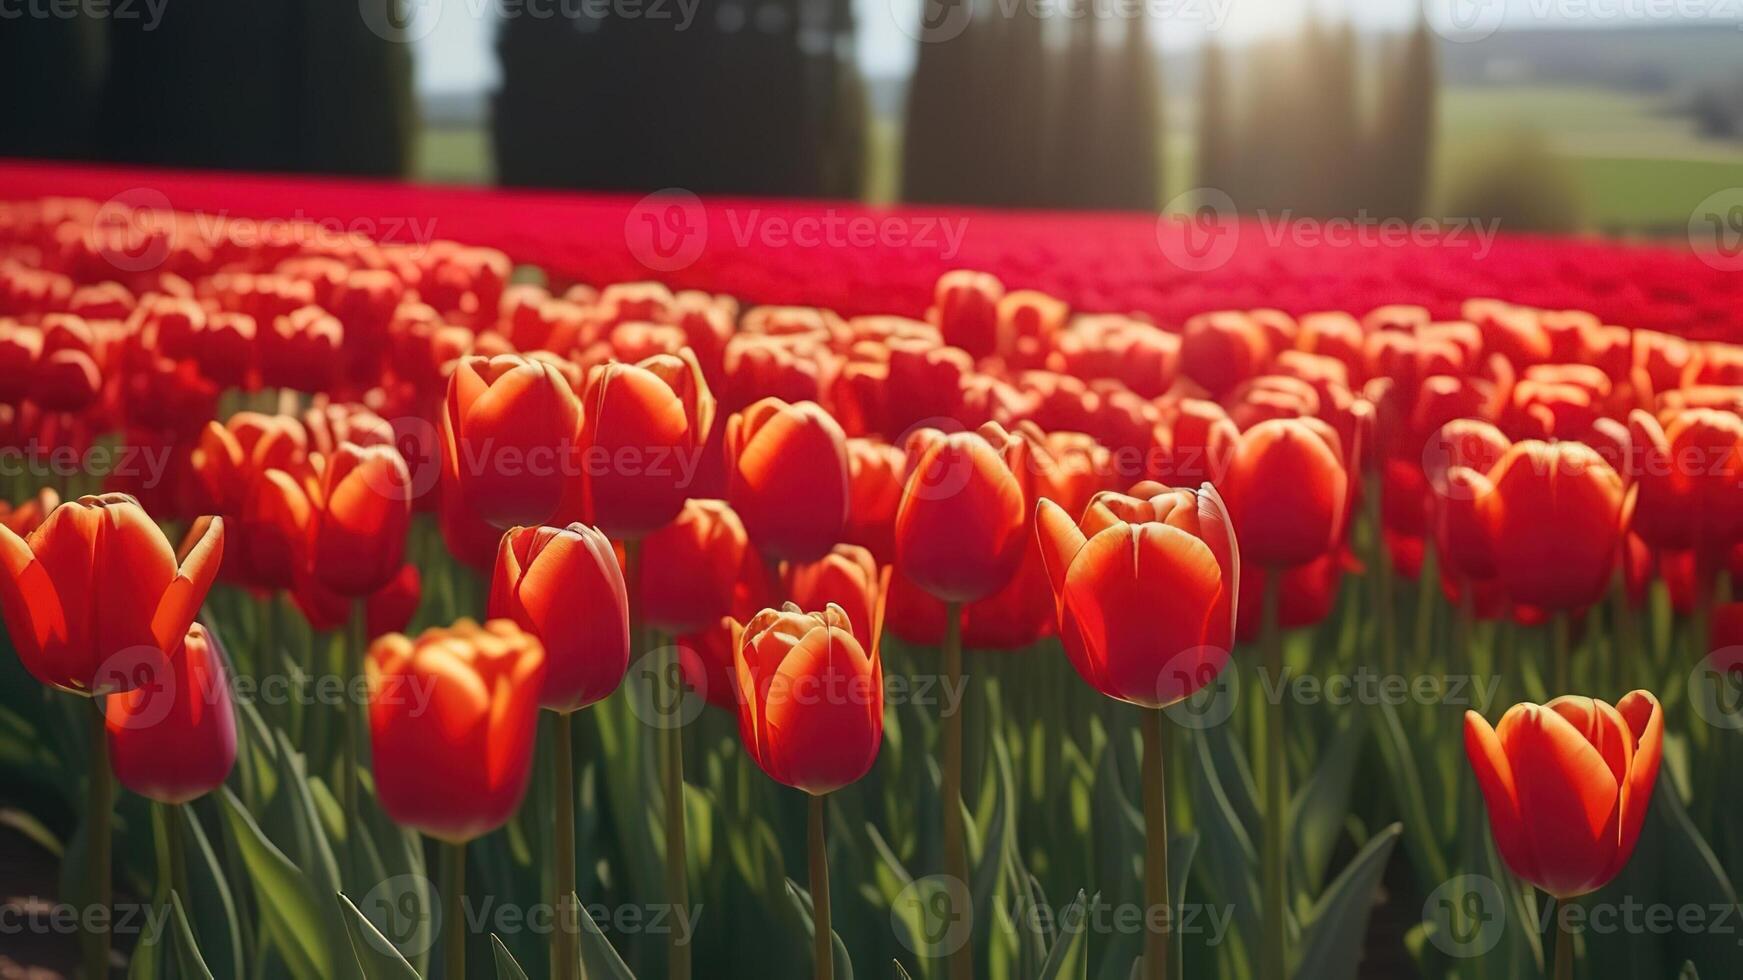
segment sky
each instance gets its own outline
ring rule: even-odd
[[[493,44],[499,4],[514,4],[526,11],[617,9],[651,14],[661,4],[662,16],[677,18],[687,9],[696,17],[739,16],[756,0],[410,0],[417,17],[417,85],[422,94],[491,92],[498,82]],[[1311,10],[1333,16],[1345,13],[1364,31],[1398,30],[1412,23],[1418,0],[992,0],[1006,6],[1027,2],[1042,10],[1081,10],[1083,3],[1118,4],[1163,14],[1157,20],[1158,42],[1165,48],[1201,44],[1212,24],[1218,41],[1236,46],[1267,35],[1295,30]],[[1740,0],[1423,0],[1433,24],[1463,24],[1477,32],[1532,27],[1600,27],[1710,19],[1737,21],[1743,8]],[[904,74],[913,60],[914,29],[923,0],[858,0],[861,60],[868,75]]]

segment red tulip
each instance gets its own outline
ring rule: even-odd
[[[1660,764],[1663,738],[1663,713],[1654,695],[1637,689],[1613,707],[1601,700],[1569,695],[1542,705],[1521,703],[1509,709],[1494,729],[1476,711],[1466,712],[1465,747],[1487,804],[1492,832],[1503,859],[1517,876],[1562,900],[1594,891],[1616,877],[1631,856],[1650,804]]]
[[[583,436],[585,469],[595,520],[614,539],[639,539],[674,519],[689,496],[698,455],[714,422],[715,403],[694,356],[687,349],[678,355],[657,355],[635,365],[614,362],[594,367],[588,374],[584,391],[585,417]]]
[[[686,501],[677,519],[646,537],[642,543],[639,583],[633,583],[642,599],[644,619],[666,633],[679,634],[701,629],[730,614],[736,588],[748,564],[757,563],[749,551],[746,533],[738,516],[725,501],[696,499]]]
[[[358,447],[349,443],[342,445],[322,469],[316,495],[312,499],[314,512],[310,528],[310,561],[314,576],[326,588],[347,596],[364,597],[386,586],[400,570],[411,513],[410,475],[397,450],[386,446]]]
[[[580,478],[574,455],[581,424],[581,404],[558,368],[546,360],[504,354],[489,358],[473,356],[459,360],[450,377],[441,422],[445,482],[451,489],[457,507],[498,528],[544,523],[558,513],[572,482]]]
[[[1005,292],[1003,284],[991,274],[969,270],[955,270],[942,275],[937,282],[931,319],[938,327],[945,343],[965,350],[975,358],[995,353],[999,345],[997,307]]]
[[[1525,441],[1512,446],[1487,476],[1494,489],[1485,496],[1483,522],[1501,586],[1514,602],[1555,610],[1582,608],[1600,599],[1613,573],[1616,550],[1627,519],[1622,479],[1594,450],[1580,443]]]
[[[1027,472],[1025,443],[991,422],[977,432],[958,432],[946,435],[936,430],[921,430],[908,447],[910,470],[895,520],[896,560],[903,574],[928,593],[944,601],[960,603],[987,597],[1002,588],[1013,574],[1026,543],[1024,533],[1028,525],[1024,487],[1018,476]]]
[[[1278,606],[1278,625],[1284,629],[1294,629],[1318,625],[1329,616],[1335,606],[1344,573],[1351,560],[1347,554],[1332,552],[1305,564],[1281,570],[1248,567],[1242,570],[1236,639],[1243,643],[1257,641],[1261,635],[1264,591],[1269,575],[1281,575]]]
[[[107,736],[112,768],[120,783],[139,795],[168,804],[186,803],[224,784],[234,763],[237,749],[234,713],[224,657],[217,643],[199,623],[191,624],[180,650],[166,661],[162,673],[132,690],[109,695],[105,705]]]
[[[21,663],[41,682],[81,695],[131,690],[182,643],[223,561],[224,526],[220,518],[202,518],[192,526],[179,557],[134,498],[111,493],[62,504],[39,526],[23,538],[6,528],[0,531],[0,608]]]
[[[381,806],[392,820],[448,842],[461,843],[498,828],[513,815],[526,789],[531,768],[545,658],[541,643],[508,620],[493,620],[482,626],[463,618],[450,627],[428,629],[414,641],[398,632],[382,637],[371,646],[366,667],[369,689],[369,715],[375,784]]]
[[[1669,416],[1667,427],[1661,427],[1659,419],[1638,409],[1629,416],[1629,427],[1634,447],[1638,496],[1632,527],[1653,548],[1676,550],[1700,549],[1718,557],[1743,538],[1743,419],[1733,412],[1695,407]]]
[[[245,482],[240,512],[231,518],[229,546],[226,551],[225,577],[254,588],[270,590],[293,589],[307,570],[309,534],[315,512],[314,503],[320,488],[312,471],[297,477],[283,470],[271,469]]]
[[[850,489],[845,435],[838,424],[814,402],[786,403],[777,398],[764,398],[727,421],[725,440],[729,471],[728,498],[757,548],[770,558],[809,561],[823,556],[843,535],[849,507]]]
[[[771,779],[819,796],[857,781],[871,768],[882,741],[884,700],[882,668],[878,645],[882,617],[871,625],[873,644],[869,652],[855,635],[853,624],[841,607],[832,603],[821,612],[805,614],[791,602],[781,610],[765,609],[734,633],[734,659],[741,738],[752,757]]]
[[[864,546],[881,561],[888,563],[894,556],[894,519],[902,497],[905,462],[903,450],[875,439],[851,438],[846,441],[850,482],[850,495],[847,520],[843,535],[844,541]]]
[[[0,524],[19,537],[26,536],[43,522],[59,505],[61,501],[58,493],[51,487],[41,487],[34,495],[15,506],[4,500],[0,500]]]
[[[365,599],[365,637],[372,639],[389,633],[402,632],[416,613],[422,598],[422,577],[417,565],[405,564],[390,582]],[[292,599],[314,631],[327,632],[345,628],[353,615],[353,599],[327,589],[305,572],[299,576],[291,593]]]
[[[602,700],[616,689],[629,665],[629,618],[626,586],[613,546],[599,530],[578,523],[563,527],[513,528],[502,537],[489,603],[491,617],[513,620],[545,645],[546,669],[540,705],[565,713]]]
[[[1341,440],[1329,426],[1314,417],[1265,421],[1244,433],[1235,449],[1223,484],[1234,523],[1239,530],[1244,559],[1263,565],[1286,567],[1307,563],[1331,551],[1340,540],[1350,489]]]
[[[1233,640],[1240,586],[1240,555],[1227,510],[1216,490],[1207,483],[1197,492],[1141,482],[1130,496],[1109,492],[1097,494],[1078,522],[1050,500],[1040,501],[1036,529],[1053,590],[1061,638],[1071,662],[1086,682],[1110,697],[1148,707],[1164,707],[1184,699],[1215,678],[1226,663]]]

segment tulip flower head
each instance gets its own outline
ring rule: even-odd
[[[693,354],[686,347],[677,354],[657,354],[637,364],[614,362],[594,367],[587,376],[583,398],[585,415],[582,438],[585,474],[595,520],[608,535],[617,540],[640,538],[673,520],[689,496],[697,458],[713,425],[716,404]]]
[[[461,509],[499,528],[543,523],[554,516],[564,501],[569,482],[577,478],[572,457],[581,424],[581,404],[558,368],[545,360],[505,354],[494,357],[471,356],[459,361],[450,377],[441,423],[445,481]]]
[[[509,620],[492,620],[482,626],[464,618],[449,627],[428,629],[414,640],[396,632],[380,638],[371,646],[366,665],[375,782],[382,809],[396,822],[445,841],[459,844],[502,826],[517,808],[528,784],[545,666],[543,646]]]
[[[1610,581],[1629,508],[1620,475],[1592,449],[1582,443],[1525,441],[1512,445],[1486,477],[1493,489],[1480,497],[1487,543],[1501,587],[1514,602],[1550,610],[1577,609],[1598,601]]]
[[[1129,494],[1097,493],[1078,522],[1049,499],[1039,502],[1036,530],[1055,599],[1060,634],[1070,661],[1087,683],[1110,697],[1147,707],[1165,707],[1182,700],[1215,678],[1226,663],[1233,642],[1240,589],[1240,554],[1228,512],[1216,490],[1208,484],[1195,491],[1141,482]]]
[[[511,619],[543,643],[546,655],[546,671],[540,702],[543,707],[567,713],[603,699],[616,689],[629,665],[629,622],[627,589],[612,543],[597,529],[578,523],[564,527],[513,528],[502,537],[488,606],[492,617]]]
[[[809,561],[823,556],[843,535],[849,507],[849,474],[845,435],[838,423],[814,402],[787,403],[777,398],[765,398],[729,418],[725,438],[729,464],[728,498],[740,516],[753,544],[770,558]]]
[[[1018,475],[1027,475],[1027,443],[992,422],[978,430],[946,434],[930,429],[917,432],[908,447],[910,470],[895,520],[896,561],[902,573],[926,592],[946,602],[966,602],[987,597],[1007,584],[1021,556],[1028,524],[1025,489]]]
[[[1465,748],[1488,807],[1491,830],[1503,858],[1516,875],[1561,900],[1595,891],[1615,877],[1627,863],[1640,834],[1660,766],[1663,737],[1663,711],[1654,695],[1637,689],[1612,706],[1600,700],[1566,695],[1541,706],[1527,703],[1512,706],[1493,729],[1476,711],[1466,712]]]
[[[1235,526],[1239,527],[1244,559],[1267,565],[1287,567],[1309,562],[1334,549],[1341,536],[1349,497],[1349,478],[1341,440],[1330,426],[1315,418],[1292,418],[1263,421],[1241,435],[1220,488],[1226,492]]]
[[[108,493],[62,504],[24,538],[0,525],[0,608],[19,658],[29,672],[45,684],[85,696],[128,690],[144,682],[182,642],[217,574],[223,556],[224,528],[221,518],[202,518],[193,524],[179,556],[133,497]]]
[[[884,698],[879,642],[882,609],[872,627],[873,643],[869,652],[856,637],[852,623],[841,607],[831,603],[822,612],[804,613],[792,602],[779,609],[764,609],[741,628],[734,624],[734,670],[738,689],[740,733],[748,752],[771,779],[819,796],[857,781],[870,769],[882,742]]]
[[[110,695],[105,704],[107,736],[112,769],[122,785],[144,797],[169,804],[185,803],[223,785],[236,758],[236,732],[225,658],[216,640],[200,623],[191,625],[180,649],[168,659],[162,675],[129,691]]]
[[[411,515],[410,473],[396,448],[380,445],[361,447],[348,443],[341,445],[321,470],[310,526],[309,561],[316,579],[330,590],[348,596],[365,597],[385,587],[400,572]]]

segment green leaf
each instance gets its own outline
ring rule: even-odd
[[[227,878],[198,815],[190,804],[183,804],[183,819],[174,822],[183,830],[188,845],[185,849],[191,895],[186,899],[187,911],[196,936],[204,943],[204,956],[232,976],[243,976],[244,950],[236,904]]]
[[[1331,859],[1349,812],[1349,800],[1364,728],[1352,719],[1343,723],[1320,759],[1314,772],[1294,800],[1291,808],[1290,823],[1299,874],[1315,895],[1322,887]]]
[[[804,926],[806,937],[815,938],[815,926],[813,920],[813,902],[808,892],[789,878],[786,883],[788,895]],[[852,980],[853,976],[852,966],[844,943],[839,934],[832,927],[831,932],[832,958],[834,962],[834,975],[840,980]]]
[[[1353,980],[1362,954],[1367,927],[1385,867],[1402,832],[1402,824],[1394,823],[1373,836],[1330,886],[1306,918],[1300,964],[1294,975],[1299,980]]]
[[[341,904],[352,950],[366,980],[418,980],[418,974],[396,949],[345,895],[336,892],[336,900]]]
[[[179,966],[178,975],[189,980],[213,980],[213,976],[201,957],[179,895],[171,891],[171,916],[176,959]]]
[[[582,928],[580,939],[581,960],[585,974],[591,980],[635,980],[635,976],[600,930],[592,915],[587,913],[576,895],[571,894],[571,898],[582,911],[578,917]],[[692,943],[695,937],[689,937]]]
[[[1045,959],[1036,980],[1083,980],[1087,976],[1086,911],[1086,893],[1080,889],[1074,900],[1063,912],[1059,920],[1060,935]]]
[[[492,949],[497,972],[497,980],[528,980],[527,974],[522,969],[498,936],[493,933],[491,937]]]
[[[303,873],[276,846],[263,835],[255,821],[226,786],[217,792],[231,836],[235,841],[255,887],[263,920],[273,936],[274,945],[295,977],[329,977],[335,975],[331,938],[327,934],[321,901]]]

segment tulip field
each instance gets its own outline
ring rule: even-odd
[[[921,309],[883,308],[869,281],[744,274],[745,293],[627,275],[591,279],[498,247],[437,239],[419,245],[297,226],[254,242],[212,235],[196,213],[47,196],[0,203],[0,975],[262,980],[883,978],[934,980],[1743,977],[1743,788],[1743,356],[1731,296],[1696,257],[1504,239],[1500,272],[1418,306],[1407,261],[1345,252],[1277,257],[1279,304],[1174,282],[1158,311],[1037,268],[928,272]],[[1597,285],[1652,266],[1657,282]]]

